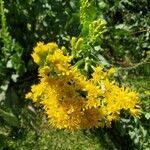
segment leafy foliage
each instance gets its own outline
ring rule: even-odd
[[[126,1],[121,0],[111,1],[108,0],[104,1],[100,1],[98,0],[98,4],[97,6],[100,10],[107,22],[107,26],[105,34],[103,37],[103,41],[102,46],[105,51],[103,53],[105,56],[111,60],[111,62],[115,62],[115,64],[121,65],[126,67],[138,62],[146,56],[146,50],[147,52],[150,48],[149,42],[150,34],[149,13],[150,15],[149,6],[149,1],[145,0],[138,2],[135,0],[130,1],[126,0]],[[145,65],[140,68],[143,72],[148,74],[149,66],[148,68],[144,70],[145,69],[141,69],[148,66],[146,65]]]
[[[6,122],[6,124],[13,126],[17,126],[19,124],[18,121],[17,117],[13,114],[12,115],[13,108],[12,104],[15,104],[12,101],[13,98],[15,100],[17,97],[16,93],[14,93],[14,91],[12,88],[11,83],[13,83],[17,82],[18,77],[22,75],[25,71],[25,66],[23,61],[21,57],[22,57],[23,48],[12,38],[8,31],[8,29],[6,23],[5,11],[3,2],[2,0],[0,1],[1,23],[1,27],[0,36],[1,34],[0,41],[0,50],[1,48],[0,57],[0,81],[0,107],[2,107],[2,109],[0,109],[0,120],[2,120]]]

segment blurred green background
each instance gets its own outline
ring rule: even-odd
[[[25,100],[25,94],[30,90],[30,86],[37,82],[37,66],[33,62],[31,55],[33,47],[40,41],[48,42],[53,41],[60,45],[68,47],[72,36],[80,36],[82,28],[80,17],[80,3],[76,0],[14,0],[0,0],[0,150],[32,150],[36,149],[43,150],[71,150],[110,150],[150,150],[150,131],[149,127],[150,121],[150,58],[147,54],[150,49],[150,0],[94,0],[94,4],[97,18],[104,18],[107,22],[105,30],[96,43],[95,48],[100,56],[100,63],[107,64],[117,67],[121,70],[117,78],[118,82],[123,85],[132,87],[140,93],[141,103],[143,112],[140,119],[136,119],[124,115],[120,121],[112,124],[112,128],[94,129],[87,131],[79,131],[71,132],[56,130],[49,126],[45,116],[41,110],[34,107],[32,102]]]

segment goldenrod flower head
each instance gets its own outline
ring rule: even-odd
[[[37,42],[37,45],[34,49],[34,51],[32,55],[34,62],[38,64],[39,65],[43,65],[45,63],[45,59],[48,54],[53,53],[54,53],[55,50],[59,48],[58,47],[56,43],[52,43],[44,44],[43,42],[39,42],[38,44]]]
[[[41,60],[41,58],[39,57],[40,56],[35,53],[33,53],[32,56],[34,60],[34,61],[36,64],[40,64]]]
[[[108,72],[108,76],[111,76],[115,74],[116,73],[116,69],[114,68],[110,68]]]
[[[123,87],[119,87],[114,81],[110,80],[110,76],[112,76],[115,72],[114,67],[104,73],[102,65],[95,68],[91,79],[88,79],[83,75],[75,68],[70,63],[72,58],[69,56],[64,54],[62,50],[54,43],[50,43],[46,44],[42,43],[38,43],[34,50],[32,56],[34,60],[39,66],[39,72],[40,80],[39,84],[31,86],[31,91],[26,96],[26,98],[32,99],[36,104],[41,106],[44,110],[48,117],[49,123],[53,126],[60,129],[66,129],[70,130],[81,129],[81,128],[86,129],[97,127],[111,126],[111,122],[119,119],[120,111],[122,110],[129,111],[133,117],[139,117],[141,112],[139,105],[139,98],[138,94],[134,91],[128,88]]]
[[[98,82],[102,79],[103,79],[105,75],[104,74],[102,66],[99,66],[95,68],[94,67],[94,71],[92,75],[93,78],[92,78],[94,82]]]

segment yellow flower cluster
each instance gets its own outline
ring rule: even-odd
[[[40,83],[31,87],[31,91],[26,96],[26,98],[32,99],[35,103],[42,106],[49,119],[50,124],[55,127],[61,129],[67,129],[71,130],[78,129],[87,129],[95,127],[99,127],[110,126],[112,121],[119,120],[120,110],[126,110],[130,112],[132,116],[139,117],[140,114],[139,98],[137,93],[128,88],[120,87],[113,81],[109,79],[114,73],[116,69],[112,68],[106,72],[104,72],[102,67],[98,66],[95,68],[91,79],[88,79],[83,75],[75,68],[71,65],[71,57],[64,54],[62,50],[58,48],[57,44],[53,43],[43,44],[45,43],[38,43],[34,50],[32,56],[34,60],[39,66]]]

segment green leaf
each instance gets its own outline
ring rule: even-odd
[[[9,113],[5,111],[4,112],[1,108],[0,110],[0,117],[2,117],[4,121],[8,124],[12,126],[14,126],[18,127],[19,126],[19,122],[17,118],[11,113]]]
[[[145,117],[148,121],[150,118],[150,113],[146,113],[145,116]]]
[[[12,62],[12,60],[9,60],[6,65],[7,68],[12,68],[13,67]]]
[[[107,67],[110,67],[110,64],[108,62],[102,55],[98,54],[97,56],[101,64]]]

